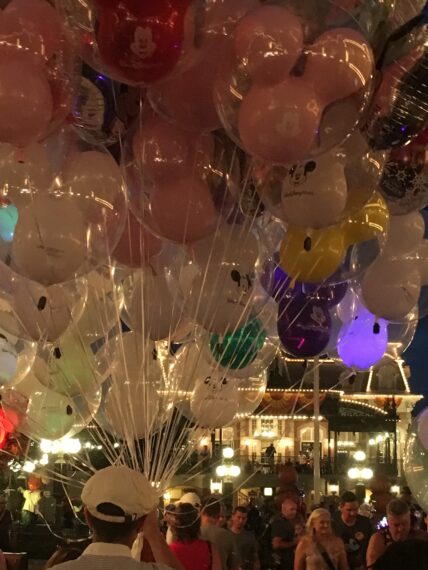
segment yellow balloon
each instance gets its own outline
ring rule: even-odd
[[[280,248],[280,265],[291,279],[307,283],[320,283],[329,277],[337,270],[341,263],[346,251],[344,236],[341,226],[337,225],[320,230],[306,230],[298,228],[289,228]]]
[[[374,192],[370,199],[364,205],[359,211],[352,215],[348,215],[341,224],[346,247],[358,243],[380,237],[385,235],[388,229],[389,223],[389,213],[387,205],[384,199],[378,192]]]

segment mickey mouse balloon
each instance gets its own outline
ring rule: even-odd
[[[239,404],[238,395],[238,380],[231,378],[227,378],[212,370],[212,373],[200,379],[197,383],[191,399],[191,410],[196,421],[200,426],[213,429],[222,427],[232,421],[238,409]]]
[[[192,6],[192,0],[119,0],[92,0],[83,4],[77,0],[60,0],[58,4],[70,33],[83,59],[94,68],[106,73],[113,79],[132,85],[150,85],[169,76],[180,62],[193,43],[195,13]]]

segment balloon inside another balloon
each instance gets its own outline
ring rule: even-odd
[[[105,414],[113,433],[117,436],[126,441],[131,441],[144,438],[149,437],[158,426],[159,421],[160,407],[159,397],[157,392],[155,386],[146,381],[142,380],[135,382],[128,382],[122,378],[115,378],[105,400]]]
[[[383,357],[376,365],[377,368],[396,361],[401,358],[403,353],[410,345],[415,334],[418,322],[417,315],[410,313],[408,320],[402,323],[394,323],[388,322],[387,324],[388,342],[386,351]]]
[[[389,155],[379,186],[379,190],[385,199],[392,214],[403,215],[424,208],[428,203],[428,159],[426,149],[428,141],[428,128],[411,143],[401,148],[394,148]]]
[[[78,131],[80,136],[92,144],[101,144],[109,146],[117,142],[124,137],[126,130],[138,115],[140,106],[140,90],[114,81],[83,63],[78,93],[72,110],[73,125]]]
[[[223,338],[216,334],[212,335],[209,342],[209,347],[212,355],[217,362],[224,368],[237,369],[247,368],[256,358],[264,343],[266,334],[259,319],[253,319],[240,328],[232,332],[226,333]]]
[[[171,365],[168,378],[176,401],[189,399],[195,387],[196,381],[205,374],[209,374],[212,368],[208,362],[206,361],[198,343],[190,342],[190,343],[181,345],[171,361]]]
[[[377,320],[375,316],[368,311],[364,311],[359,313],[349,322],[344,324],[339,334],[337,347],[339,356],[347,367],[359,370],[366,370],[377,363],[383,356],[387,349],[388,337],[387,326],[387,322],[382,320]]]
[[[34,372],[30,371],[28,375],[15,386],[2,390],[2,403],[6,416],[11,419],[15,417],[21,418],[17,429],[31,439],[47,439],[54,440],[62,438],[69,432],[76,420],[74,408],[71,398],[48,389],[40,383]]]
[[[213,234],[222,217],[226,219],[231,213],[239,194],[240,166],[236,156],[235,145],[222,134],[200,134],[183,130],[151,114],[147,114],[131,128],[123,156],[124,170],[131,197],[131,208],[139,220],[153,233],[158,237],[181,244],[195,242]]]
[[[373,67],[373,56],[368,42],[356,28],[356,22],[350,17],[345,18],[347,27],[343,26],[330,29],[320,26],[317,11],[308,11],[308,6],[282,1],[277,6],[263,5],[246,15],[238,24],[235,31],[235,66],[224,66],[216,86],[215,98],[218,112],[224,126],[233,140],[237,141],[247,152],[265,162],[275,164],[287,164],[308,159],[327,150],[341,141],[353,130],[359,120],[358,116],[367,105]],[[352,95],[358,112],[351,122],[342,121],[342,128],[328,147],[319,144],[318,131],[325,107]],[[290,73],[298,67],[302,56],[306,59],[305,71],[297,76]],[[325,1],[320,11],[328,9]]]
[[[125,190],[120,170],[111,155],[99,147],[94,148],[78,138],[72,130],[66,129],[46,141],[46,146],[53,170],[57,174],[50,186],[41,188],[31,187],[29,192],[20,191],[17,198],[18,217],[11,246],[11,263],[21,274],[46,285],[68,281],[106,262],[121,237],[126,220],[127,204]],[[13,205],[16,193],[10,195]],[[62,224],[56,224],[56,219],[62,219]]]
[[[112,276],[105,270],[93,271],[87,275],[87,298],[84,310],[79,318],[73,321],[73,328],[84,342],[92,343],[100,339],[106,338],[112,329],[119,326],[119,316],[124,305],[123,287],[115,283]]]
[[[34,362],[37,348],[36,343],[16,337],[4,330],[0,329],[0,386],[8,386],[17,384],[28,374]]]
[[[125,303],[132,328],[152,340],[157,340],[173,338],[180,327],[187,318],[183,313],[184,300],[179,289],[173,291],[173,284],[169,282],[168,269],[162,268],[158,271],[154,271],[150,266],[136,272],[125,281]]]
[[[70,431],[68,432],[66,437],[73,437],[79,433],[88,426],[88,425],[95,417],[100,407],[102,398],[102,389],[96,389],[91,393],[87,393],[84,395],[78,395],[72,398],[73,406],[75,413],[75,417],[76,419],[74,424]]]
[[[213,429],[223,427],[231,422],[234,418],[239,408],[239,397],[238,393],[239,381],[234,378],[225,376],[218,371],[212,370],[210,374],[198,378],[196,384],[190,403],[191,411],[196,422],[199,426]]]
[[[0,325],[13,334],[37,341],[44,340],[50,342],[55,342],[75,323],[81,318],[86,306],[88,292],[86,280],[81,278],[62,285],[45,286],[12,273],[12,294],[10,298],[10,304],[19,327],[17,331],[13,322],[8,326],[10,321],[4,321],[0,316]]]
[[[346,292],[344,297],[336,307],[337,316],[343,324],[347,323],[354,319],[357,314],[364,311],[364,306],[360,299],[360,298],[355,289],[351,283]]]
[[[378,317],[394,322],[401,323],[408,320],[410,314],[417,314],[416,310],[421,291],[421,277],[417,259],[403,257],[393,258],[380,256],[367,270],[362,280],[361,287],[361,297],[368,310]]]
[[[60,338],[54,345],[39,349],[40,358],[36,359],[35,372],[40,382],[54,391],[70,397],[91,393],[99,387],[104,379],[106,371],[100,367],[88,343],[82,337],[76,329],[72,329]]]
[[[314,300],[308,299],[303,295],[299,295],[288,301],[280,301],[278,311],[278,335],[280,339],[284,350],[293,356],[303,358],[313,357],[323,353],[327,346],[330,338],[331,318],[327,307],[325,303]]]
[[[348,193],[343,160],[338,157],[333,153],[326,153],[316,158],[286,166],[276,166],[256,165],[253,171],[253,175],[260,198],[273,214],[283,222],[299,227],[319,229],[339,222],[343,214],[346,204]]]
[[[31,2],[24,0],[12,0],[2,11],[0,26],[0,80],[3,90],[0,100],[0,110],[1,120],[0,137],[1,141],[23,147],[42,139],[59,127],[70,111],[74,93],[74,83],[77,69],[74,53],[65,37],[56,11],[46,0],[35,0]]]
[[[239,379],[238,384],[238,406],[237,417],[240,418],[253,414],[257,409],[261,402],[266,391],[267,383],[267,373],[265,372],[258,376],[252,376]]]
[[[163,246],[163,242],[146,229],[142,223],[137,219],[133,213],[129,210],[127,215],[127,219],[124,230],[112,254],[113,259],[123,266],[131,268],[139,268],[148,265],[152,257],[160,253]]]
[[[383,70],[381,82],[376,92],[370,107],[365,128],[366,135],[372,148],[377,149],[387,149],[405,146],[409,141],[425,129],[428,116],[428,100],[425,87],[428,62],[428,54],[424,46],[425,39],[422,34],[419,44]]]
[[[406,481],[410,488],[415,501],[426,511],[428,508],[428,482],[426,476],[426,472],[428,468],[428,417],[427,410],[423,410],[417,417],[413,419],[408,431],[403,460],[403,469]]]
[[[158,0],[136,3],[130,0],[124,0],[119,4],[101,0],[91,0],[83,5],[76,6],[65,0],[60,0],[57,5],[75,47],[83,58],[90,66],[117,81],[131,85],[150,85],[167,78],[193,55],[195,44],[197,2],[190,0]]]

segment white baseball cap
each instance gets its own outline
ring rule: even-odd
[[[96,518],[107,522],[122,523],[135,520],[151,512],[157,507],[159,499],[155,489],[143,474],[124,466],[111,466],[100,470],[89,479],[84,486],[81,497],[83,502],[90,514]],[[114,505],[123,511],[123,515],[112,515],[101,512],[98,507],[106,503]]]
[[[201,500],[197,494],[195,493],[191,492],[185,494],[179,499],[178,503],[189,503],[194,507],[198,509],[200,509],[201,505]]]

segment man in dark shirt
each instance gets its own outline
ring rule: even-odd
[[[339,508],[340,512],[333,520],[333,529],[336,535],[342,539],[345,545],[348,563],[350,570],[364,570],[366,567],[366,553],[369,540],[373,532],[372,526],[368,518],[358,514],[359,504],[356,495],[348,490],[342,495]]]
[[[272,522],[271,528],[272,546],[274,553],[274,557],[278,567],[284,570],[293,570],[294,566],[294,555],[297,542],[295,531],[295,524],[300,521],[297,516],[297,506],[295,502],[290,499],[285,499],[281,506],[281,515],[275,518]]]
[[[234,509],[231,519],[230,531],[233,533],[234,539],[240,558],[240,570],[260,570],[260,565],[257,550],[257,542],[253,533],[245,530],[245,528],[247,521],[247,508],[239,506]]]

